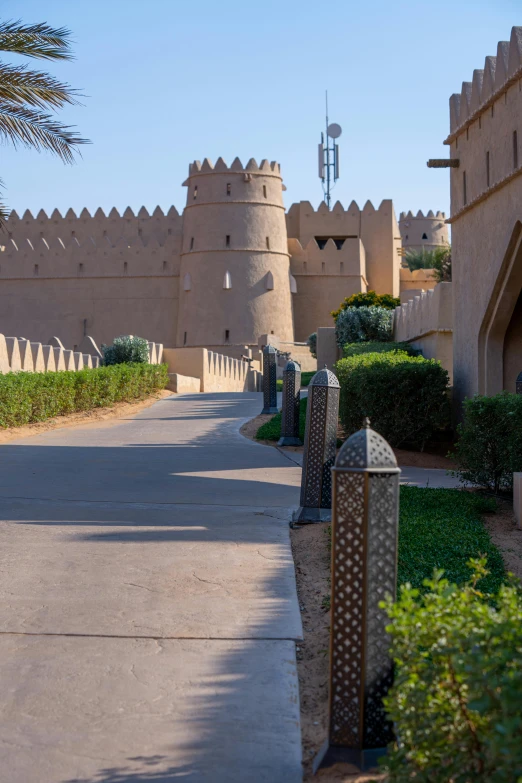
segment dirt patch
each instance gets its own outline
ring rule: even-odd
[[[456,468],[454,461],[440,454],[434,453],[397,449],[393,449],[399,466],[410,467],[415,467],[431,469],[440,469],[451,470]]]
[[[312,776],[312,762],[327,736],[328,676],[329,662],[328,658],[330,617],[328,609],[330,590],[330,552],[328,531],[329,523],[320,523],[291,530],[291,540],[296,572],[297,588],[303,623],[304,641],[296,646],[301,708],[301,726],[303,750],[304,778],[305,783],[316,781],[323,783],[361,783],[373,780],[383,780],[382,776],[374,774],[359,775],[351,765],[339,764],[329,769],[320,770],[316,776]]]
[[[101,421],[116,420],[126,418],[134,415],[161,399],[173,395],[172,391],[162,390],[139,401],[117,403],[110,407],[98,408],[89,411],[70,414],[23,426],[5,429],[0,429],[0,443],[5,443],[16,439],[30,437],[52,430],[72,427],[94,425]]]
[[[492,541],[500,550],[507,570],[511,572],[518,578],[522,580],[522,530],[517,528],[516,522],[511,503],[505,500],[499,500],[497,503],[497,510],[495,513],[484,515],[485,523],[490,533]]]
[[[265,440],[257,440],[255,436],[259,428],[264,424],[272,419],[275,414],[259,414],[259,415],[244,423],[240,428],[240,434],[249,439],[265,445],[275,446],[276,442]]]

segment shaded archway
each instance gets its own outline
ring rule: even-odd
[[[519,372],[522,368],[522,223],[518,220],[515,226],[486,311],[479,335],[479,393],[490,396],[506,388],[514,392],[514,384],[511,377],[515,368],[520,364]]]

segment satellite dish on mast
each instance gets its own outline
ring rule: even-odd
[[[340,125],[336,123],[330,123],[327,128],[327,134],[330,138],[335,139],[339,138],[342,133],[342,129]]]

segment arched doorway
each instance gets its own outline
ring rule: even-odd
[[[517,221],[510,240],[482,325],[479,336],[479,393],[490,396],[504,390],[515,391],[515,378],[522,369],[522,223]]]

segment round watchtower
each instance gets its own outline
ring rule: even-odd
[[[288,246],[279,163],[263,161],[259,165],[252,159],[245,166],[236,158],[229,168],[220,157],[214,166],[206,158],[201,165],[198,160],[189,166],[189,178],[183,183],[188,188],[186,208],[184,212],[180,278],[180,297],[177,336],[177,345],[217,348],[227,345],[236,346],[257,345],[260,335],[273,333],[283,341],[293,342],[293,325]]]
[[[415,217],[410,210],[408,213],[402,212],[400,215],[399,226],[403,249],[410,251],[432,250],[449,244],[448,228],[445,222],[445,213],[439,211],[435,214],[431,209],[425,216],[420,209]]]

